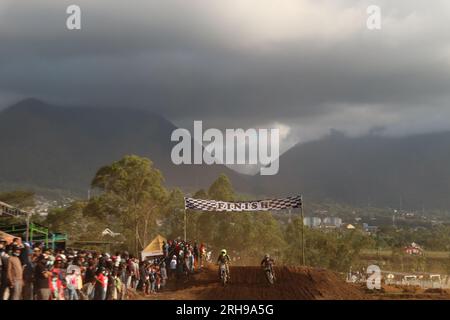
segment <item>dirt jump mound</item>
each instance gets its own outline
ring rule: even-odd
[[[217,267],[211,266],[192,276],[188,281],[179,280],[166,289],[167,290],[156,298],[163,299],[214,300],[239,300],[243,299],[258,300],[308,300],[329,299],[338,300],[365,299],[364,293],[359,287],[347,283],[336,274],[327,270],[302,267],[274,267],[277,280],[274,285],[269,285],[261,268],[256,266],[230,267],[231,281],[224,287],[219,283]]]

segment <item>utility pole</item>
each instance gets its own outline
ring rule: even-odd
[[[26,222],[26,242],[29,242],[30,239],[29,238],[30,232],[29,231],[30,225],[31,213],[27,213]]]
[[[300,197],[301,203],[300,207],[301,219],[301,223],[302,233],[301,237],[302,255],[302,265],[304,266],[306,265],[305,260],[305,245],[304,232],[305,234],[304,222],[303,203],[303,198],[302,196]]]
[[[186,197],[184,197],[184,240],[186,243],[187,239],[187,220],[186,203]],[[182,209],[176,209],[180,211]]]

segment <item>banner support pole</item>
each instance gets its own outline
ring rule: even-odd
[[[184,242],[188,241],[187,240],[187,223],[186,208],[184,210]]]
[[[304,221],[303,202],[303,196],[301,196],[300,199],[301,200],[300,204],[301,222],[302,235],[301,236],[302,255],[302,265],[304,266],[306,265],[305,258],[305,243],[304,234],[305,230],[304,225]]]

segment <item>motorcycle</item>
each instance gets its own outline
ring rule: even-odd
[[[227,270],[226,265],[222,263],[221,265],[220,263],[220,279],[223,286],[225,286],[228,282],[229,277],[228,274]]]
[[[272,265],[267,265],[269,266],[265,266],[264,269],[266,279],[270,285],[273,285],[275,281],[275,278],[273,270]]]

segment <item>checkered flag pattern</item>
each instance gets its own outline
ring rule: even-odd
[[[292,197],[273,199],[260,200],[241,202],[228,202],[212,200],[198,199],[185,197],[185,209],[188,209],[204,211],[262,211],[281,210],[301,207],[302,203],[302,196],[292,196]]]
[[[282,210],[292,208],[299,208],[302,204],[302,197],[300,196],[292,196],[294,197],[289,197],[285,198],[268,200],[270,205],[270,210]]]

